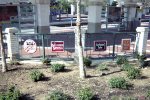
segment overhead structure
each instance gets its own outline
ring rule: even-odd
[[[87,32],[90,33],[97,33],[101,31],[101,14],[102,10],[103,0],[89,0],[88,15],[88,28]]]
[[[34,33],[44,33],[42,34],[47,33],[45,34],[50,33],[50,23],[49,19],[50,13],[50,0],[0,0],[0,5],[4,5],[2,6],[9,5],[14,5],[18,7],[18,16],[20,32],[23,32],[20,30],[25,29],[33,29],[34,31]]]

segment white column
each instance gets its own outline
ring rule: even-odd
[[[18,58],[19,58],[19,43],[18,39],[16,35],[14,35],[14,33],[18,33],[18,29],[13,27],[11,28],[6,28],[5,31],[7,34],[7,40],[8,54],[8,58],[9,56],[11,60]]]
[[[50,33],[50,18],[49,20],[50,14],[50,0],[36,0],[36,2],[35,2],[37,6],[37,22],[38,26],[37,24],[38,28],[37,30],[38,32],[39,33],[45,34],[43,33],[47,34]]]
[[[96,33],[100,32],[101,28],[101,19],[102,5],[102,1],[100,0],[89,0],[88,13],[88,28],[87,32],[90,33]]]
[[[135,44],[135,49],[138,53],[139,54],[141,55],[146,53],[146,48],[148,35],[149,29],[148,27],[137,27],[136,31],[139,32],[136,34],[138,34],[136,38],[136,44],[135,42],[136,46]]]
[[[75,5],[71,4],[70,7],[71,5],[71,15],[74,15],[75,13]]]

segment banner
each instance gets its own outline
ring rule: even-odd
[[[52,52],[64,52],[64,41],[51,41],[51,48]]]
[[[123,51],[130,50],[131,40],[132,39],[122,39],[122,44],[121,42],[122,46],[122,49]]]
[[[107,41],[105,40],[97,40],[99,41],[94,41],[94,51],[105,51],[107,47]]]

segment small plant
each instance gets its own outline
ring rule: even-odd
[[[99,64],[98,66],[98,70],[102,71],[107,70],[109,70],[107,64],[103,63],[104,64]]]
[[[123,89],[127,89],[129,84],[128,83],[125,79],[126,78],[120,77],[113,77],[115,78],[111,78],[109,81],[109,85],[110,83],[111,88],[118,88]]]
[[[69,100],[68,96],[63,93],[59,91],[52,91],[54,92],[50,93],[46,99],[47,100]]]
[[[0,94],[0,100],[19,100],[21,96],[21,94],[19,90],[18,90],[13,86],[12,86],[6,91],[8,92]]]
[[[89,67],[91,66],[92,62],[89,58],[85,58],[83,59],[84,65],[84,66]]]
[[[92,99],[94,96],[92,92],[89,88],[83,88],[79,90],[78,95],[79,100],[92,100]]]
[[[11,60],[10,63],[10,65],[21,65],[20,61],[16,60]]]
[[[134,68],[131,64],[127,63],[122,65],[122,70],[124,71],[128,71],[132,69],[133,68]]]
[[[31,78],[33,82],[36,82],[41,80],[45,77],[44,74],[37,70],[35,70],[31,72],[30,75]]]
[[[149,98],[150,100],[150,90],[148,90],[146,94],[147,98]]]
[[[139,67],[141,67],[141,68],[145,66],[145,60],[147,59],[145,55],[139,55],[137,56],[139,63]]]
[[[137,79],[141,77],[141,71],[139,69],[135,68],[131,68],[131,69],[127,71],[127,77],[130,79]]]
[[[43,58],[42,61],[42,63],[46,65],[50,65],[51,61],[51,60],[47,58]]]
[[[52,72],[61,72],[65,70],[65,65],[63,64],[52,64],[51,69]]]
[[[116,62],[117,65],[121,65],[127,63],[128,63],[128,59],[124,56],[118,56]]]

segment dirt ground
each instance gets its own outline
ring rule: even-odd
[[[110,88],[108,81],[111,77],[118,76],[126,77],[126,73],[124,71],[120,71],[120,68],[116,66],[113,62],[109,62],[108,65],[109,70],[104,72],[108,74],[104,76],[100,76],[102,72],[98,71],[96,67],[86,69],[87,73],[87,79],[83,80],[79,78],[79,72],[78,68],[75,64],[66,67],[66,71],[64,72],[56,73],[52,73],[50,69],[50,66],[43,65],[29,64],[24,64],[16,66],[10,66],[9,64],[9,71],[6,73],[1,73],[0,71],[0,92],[4,91],[11,85],[15,85],[21,92],[21,93],[25,95],[23,100],[45,100],[45,99],[49,92],[51,92],[54,90],[59,90],[72,97],[72,100],[76,100],[77,98],[76,94],[79,89],[83,87],[87,87],[91,88],[91,89],[96,96],[97,94],[97,100],[110,100],[114,96],[128,96],[141,97],[146,95],[146,90],[147,92],[150,88],[150,69],[149,67],[141,69],[143,78],[141,79],[131,80],[127,79],[132,85],[133,83],[133,88],[128,90],[115,89]],[[46,76],[45,80],[37,82],[32,82],[29,75],[31,71],[37,69],[44,73],[45,77]],[[145,99],[140,99],[143,100],[147,100]]]

